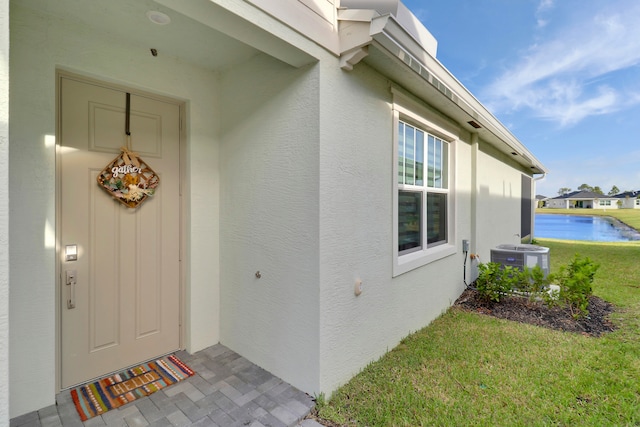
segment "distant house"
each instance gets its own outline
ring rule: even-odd
[[[610,196],[588,191],[575,191],[553,198],[546,200],[546,207],[551,208],[560,208],[569,209],[573,208],[582,209],[618,209],[618,205],[616,196]]]
[[[619,203],[619,208],[634,209],[640,209],[640,190],[634,191],[629,191],[621,193],[615,196],[615,197]]]
[[[547,200],[549,200],[549,197],[542,195],[536,195],[535,197],[536,203],[536,207],[547,207]]]
[[[0,303],[0,426],[12,418],[55,403],[56,391],[178,349],[194,352],[219,343],[309,394],[330,393],[409,334],[437,318],[465,289],[463,273],[468,251],[487,259],[496,244],[528,242],[533,234],[535,178],[548,171],[522,143],[437,60],[437,40],[399,0],[167,0],[145,1],[12,0],[0,3]],[[119,181],[113,161],[130,155],[134,150],[161,181],[153,196],[134,209],[121,203],[123,195],[140,188],[133,170]],[[560,200],[567,205],[593,206],[595,198]],[[98,182],[118,189],[107,194]]]

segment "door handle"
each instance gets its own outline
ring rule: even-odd
[[[65,283],[67,290],[67,309],[75,309],[75,288],[77,281],[77,270],[65,270]]]

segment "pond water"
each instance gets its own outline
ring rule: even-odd
[[[551,238],[567,240],[604,241],[608,242],[640,240],[640,233],[616,220],[608,217],[556,214],[535,214],[535,238]]]

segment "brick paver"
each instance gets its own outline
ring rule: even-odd
[[[190,426],[232,427],[249,426],[255,427],[316,426],[321,425],[309,420],[302,421],[314,405],[312,398],[222,345],[215,345],[192,355],[180,351],[177,356],[197,372],[194,376],[146,397],[82,423],[67,390],[56,397],[57,404],[11,419],[10,427],[80,427],[111,426],[128,427],[165,426],[169,427]]]

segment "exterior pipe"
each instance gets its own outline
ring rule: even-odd
[[[531,220],[532,227],[531,234],[531,239],[533,239],[535,235],[535,210],[537,207],[537,199],[533,207],[532,205]],[[536,192],[536,182],[541,180],[545,178],[547,174],[547,172],[543,172],[540,176],[534,177],[533,178],[533,194],[535,200]]]
[[[469,248],[472,254],[477,252],[478,245],[477,242],[478,237],[477,226],[477,206],[479,194],[478,183],[478,169],[479,143],[479,138],[477,133],[471,133],[471,161],[470,165],[471,171],[471,189],[470,212],[470,234],[471,240]],[[463,279],[465,286],[469,287],[466,281],[467,259],[468,253],[465,253],[464,266],[463,264],[464,272]],[[472,273],[469,278],[469,282],[473,283],[475,279]]]

